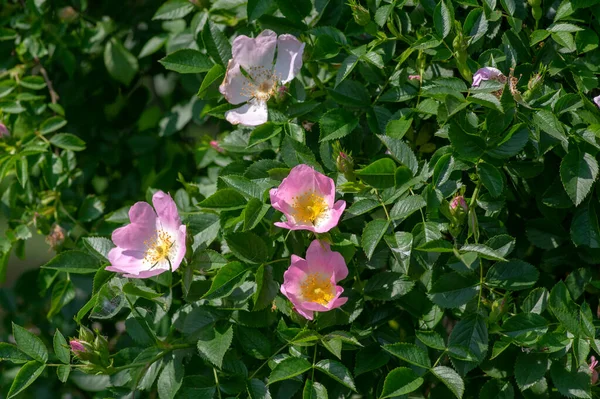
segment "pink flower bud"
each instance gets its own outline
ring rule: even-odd
[[[410,80],[417,80],[421,81],[421,75],[416,74],[414,75],[409,75],[408,78]]]
[[[224,152],[222,148],[220,146],[218,142],[219,141],[213,140],[211,141],[210,142],[210,146],[217,151],[221,153],[223,153]]]
[[[54,224],[50,232],[50,234],[46,236],[46,242],[52,249],[56,249],[61,246],[64,242],[66,236],[66,232],[59,224]]]
[[[86,350],[84,346],[77,340],[71,340],[70,342],[71,350],[75,353],[77,354],[79,352],[85,352]]]
[[[598,360],[596,360],[595,356],[591,356],[590,361],[589,369],[592,371],[592,385],[594,385],[597,383],[598,379],[599,376],[597,371],[594,369],[596,368],[598,364]]]
[[[464,199],[464,197],[459,195],[459,196],[454,197],[451,202],[450,205],[451,210],[456,211],[459,206],[466,212],[468,211],[468,207]]]
[[[10,135],[10,132],[6,126],[2,123],[0,123],[0,138],[7,137],[11,136]]]

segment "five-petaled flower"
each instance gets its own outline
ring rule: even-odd
[[[153,196],[152,200],[154,208],[145,202],[138,202],[131,207],[129,211],[130,224],[115,230],[112,235],[112,239],[116,246],[109,252],[108,257],[111,264],[106,270],[121,273],[125,273],[125,277],[140,278],[148,278],[162,273],[169,270],[175,271],[182,261],[186,251],[186,226],[182,224],[174,200],[167,194],[159,190]]]
[[[491,67],[484,67],[477,70],[473,77],[472,87],[478,87],[482,81],[493,80],[497,80],[502,83],[506,83],[506,77],[499,69]]]
[[[342,200],[335,202],[335,185],[332,179],[316,171],[310,166],[302,164],[293,168],[290,173],[277,188],[271,189],[270,194],[271,203],[274,208],[284,213],[287,218],[287,222],[275,222],[276,226],[292,230],[307,230],[317,233],[324,233],[336,226],[346,206],[346,202]]]
[[[346,303],[348,298],[339,298],[344,289],[336,284],[348,276],[348,269],[342,255],[337,252],[331,251],[329,244],[315,239],[308,248],[305,259],[295,255],[291,255],[291,265],[284,274],[284,282],[281,287],[281,293],[291,301],[296,311],[308,320],[312,320],[315,312],[325,312],[339,307]]]
[[[248,126],[256,126],[264,123],[268,120],[267,102],[271,96],[275,95],[279,84],[285,84],[291,81],[301,69],[304,44],[291,35],[287,34],[278,36],[272,30],[265,30],[254,39],[243,35],[238,36],[234,41],[232,47],[232,58],[229,62],[224,80],[219,89],[228,102],[235,105],[246,103],[242,106],[226,112],[225,117],[231,124],[240,124]]]

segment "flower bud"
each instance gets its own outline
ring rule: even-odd
[[[454,197],[450,203],[450,207],[452,214],[456,214],[461,211],[468,212],[468,207],[464,198],[462,195],[457,195],[459,196]]]
[[[50,234],[47,235],[45,239],[46,243],[54,250],[58,249],[64,242],[66,236],[66,232],[59,224],[54,224],[51,229]]]
[[[6,126],[2,123],[0,123],[0,138],[8,137],[10,136],[10,132]]]
[[[86,350],[83,344],[78,341],[79,340],[74,339],[70,341],[70,345],[71,349],[76,355],[80,353],[85,352]]]
[[[531,77],[528,83],[528,89],[532,91],[536,89],[543,83],[543,79],[541,75],[539,74],[535,74],[535,75]]]
[[[417,80],[421,81],[421,75],[417,74],[413,75],[409,75],[408,78],[410,80]]]
[[[352,8],[353,17],[356,23],[361,26],[365,26],[370,23],[371,18],[368,10],[355,0],[350,0],[348,4]]]
[[[218,152],[223,153],[224,151],[220,146],[217,140],[211,140],[210,142],[210,146],[215,150]]]
[[[598,372],[594,369],[596,368],[598,364],[598,360],[596,360],[595,356],[591,356],[590,361],[589,369],[591,370],[592,374],[592,382],[591,380],[592,385],[595,385],[597,383],[598,379]]]

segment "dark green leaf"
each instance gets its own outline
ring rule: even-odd
[[[83,151],[86,147],[86,143],[78,137],[72,134],[66,133],[59,133],[50,138],[50,143],[57,147],[67,150],[76,151]]]
[[[381,394],[380,399],[394,397],[407,394],[416,390],[422,385],[424,381],[422,377],[417,376],[413,370],[403,367],[399,367],[388,373],[385,380],[382,393]]]
[[[377,219],[368,223],[363,232],[361,242],[362,248],[364,249],[366,256],[370,259],[380,241],[386,233],[389,226],[389,221],[381,219]]]
[[[18,349],[32,358],[42,363],[46,363],[48,359],[48,351],[42,340],[21,326],[12,323],[13,335]]]
[[[202,298],[209,299],[215,299],[228,296],[231,292],[243,282],[250,271],[240,262],[231,262],[220,268],[217,274],[212,281],[211,287],[208,292]]]
[[[585,198],[589,193],[598,175],[598,163],[594,157],[589,154],[582,152],[576,147],[571,147],[569,151],[561,162],[560,173],[561,180],[567,193],[577,207]]]
[[[9,399],[14,397],[20,393],[33,383],[40,375],[42,373],[46,366],[45,364],[35,361],[30,361],[22,366],[16,376],[15,376],[7,396]]]
[[[272,384],[276,382],[286,380],[302,374],[311,369],[311,364],[306,360],[302,358],[296,357],[288,357],[278,363],[272,371],[268,379],[268,383]]]
[[[254,264],[266,262],[268,259],[268,248],[264,241],[256,234],[249,232],[236,233],[228,234],[225,239],[232,253],[239,259],[245,262]]]
[[[213,64],[207,56],[196,50],[190,49],[181,49],[164,57],[159,61],[165,68],[182,74],[193,73],[200,73],[209,71],[213,66]]]
[[[333,360],[321,360],[314,366],[317,370],[321,371],[338,382],[356,392],[354,380],[349,370],[341,363],[337,361]]]
[[[97,258],[84,252],[77,250],[73,250],[60,253],[46,264],[41,267],[43,268],[57,270],[61,272],[65,272],[81,274],[95,273],[101,265]]]
[[[407,343],[395,343],[397,344],[384,345],[383,349],[395,356],[411,364],[427,369],[431,368],[431,363],[426,350],[423,349],[413,344]]]
[[[213,364],[219,368],[221,368],[224,356],[231,345],[233,337],[233,329],[231,325],[226,328],[215,328],[209,327],[205,328],[197,343],[197,347],[201,355],[207,359]]]
[[[452,369],[448,367],[444,366],[438,366],[430,370],[432,374],[436,376],[440,381],[446,385],[451,392],[457,397],[455,398],[461,399],[464,393],[465,388],[464,383],[462,379],[458,373]]]

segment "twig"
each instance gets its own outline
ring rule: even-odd
[[[51,98],[51,102],[55,105],[58,101],[59,97],[55,90],[54,90],[52,82],[49,78],[48,74],[44,67],[40,64],[39,59],[35,59],[36,62],[39,66],[41,75],[42,75],[46,83]]]

